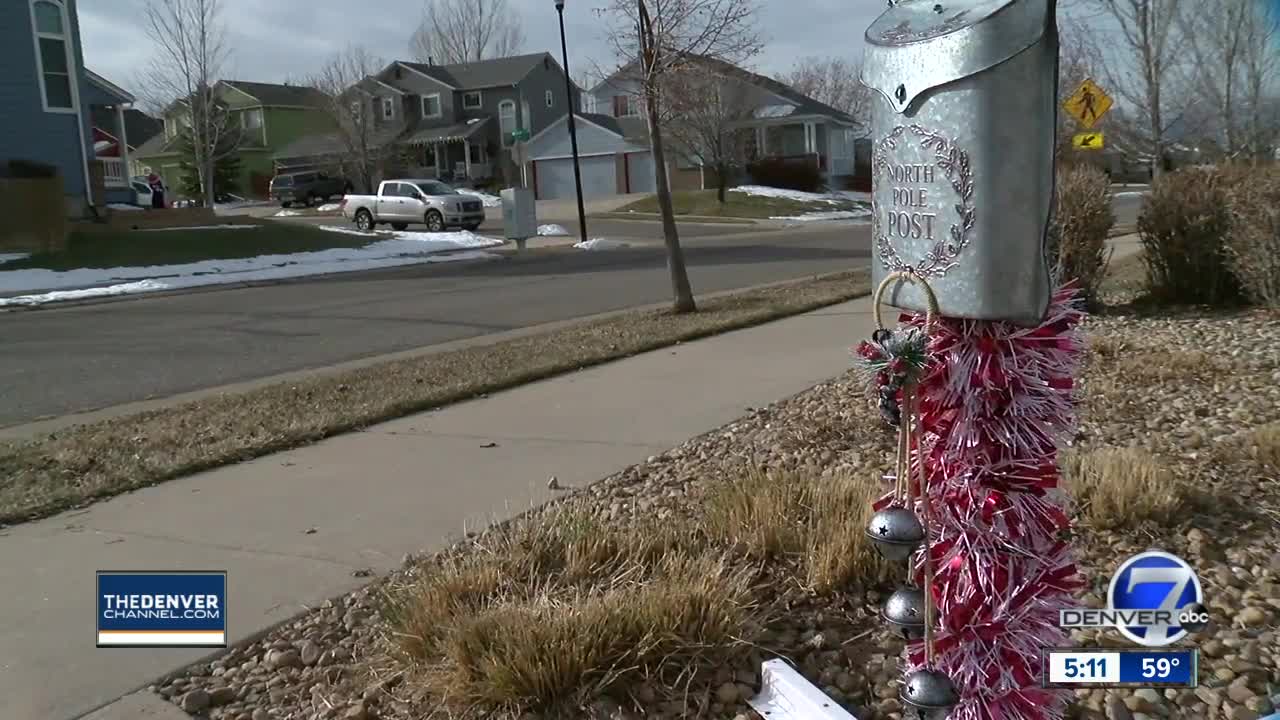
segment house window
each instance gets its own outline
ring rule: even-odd
[[[545,92],[545,101],[546,107],[550,108],[554,106],[554,94],[550,89]]]
[[[464,109],[477,109],[482,107],[482,95],[480,91],[469,91],[463,93],[463,99],[462,103]]]
[[[613,109],[615,117],[630,117],[639,115],[635,97],[631,95],[615,95],[613,98]]]
[[[498,109],[500,132],[504,146],[509,146],[511,142],[510,134],[516,129],[516,106],[514,101],[510,100],[505,100],[499,103]]]
[[[439,118],[442,114],[439,94],[425,95],[421,99],[422,109],[422,118]]]
[[[473,143],[469,145],[469,159],[471,163],[480,164],[484,162],[484,148],[483,144]]]
[[[384,120],[391,120],[394,116],[394,99],[389,97],[384,97],[382,100],[382,116]]]
[[[72,63],[69,50],[67,30],[69,23],[63,6],[51,0],[36,0],[32,5],[32,20],[35,33],[37,60],[45,110],[74,111],[75,101],[71,80]]]
[[[246,111],[244,114],[244,124],[247,129],[254,129],[261,128],[263,124],[263,112],[261,108]]]

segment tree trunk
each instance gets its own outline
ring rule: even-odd
[[[717,192],[718,202],[723,205],[726,201],[726,196],[728,180],[728,169],[727,164],[722,164],[717,166],[716,170],[717,174]]]
[[[646,93],[647,125],[651,140],[651,150],[656,171],[656,193],[662,219],[668,266],[674,299],[673,309],[678,313],[695,312],[696,306],[689,281],[675,221],[670,189],[667,177],[661,132],[657,121],[658,113],[657,101],[653,88],[647,88]]]

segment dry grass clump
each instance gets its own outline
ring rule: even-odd
[[[705,531],[712,542],[737,549],[758,560],[786,559],[798,564],[797,576],[809,588],[822,594],[882,577],[885,569],[863,534],[871,513],[871,503],[881,494],[872,481],[858,477],[839,476],[827,479],[793,473],[769,474],[754,472],[716,486],[705,499],[704,514]]]
[[[1142,348],[1130,347],[1116,359],[1116,367],[1124,382],[1146,383],[1180,381],[1191,382],[1200,380],[1222,371],[1221,364],[1216,358],[1203,351],[1166,348]]]
[[[1273,423],[1256,428],[1250,432],[1246,441],[1251,459],[1268,471],[1280,473],[1280,423]]]
[[[482,538],[464,552],[441,560],[414,583],[389,590],[384,612],[392,639],[403,661],[412,666],[421,688],[452,706],[517,713],[581,702],[644,677],[658,677],[669,685],[721,661],[741,642],[756,638],[765,618],[754,599],[755,567],[731,563],[699,533],[696,524],[652,521],[620,526],[606,524],[585,510],[570,505]]]
[[[1165,525],[1175,522],[1187,503],[1187,490],[1156,457],[1144,451],[1128,448],[1103,448],[1080,452],[1063,452],[1059,457],[1064,487],[1077,503],[1076,517],[1096,529],[1113,529],[1149,521]]]

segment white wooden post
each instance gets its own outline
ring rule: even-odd
[[[124,105],[117,102],[116,109],[116,114],[118,134],[118,138],[120,145],[120,150],[126,187],[131,189],[132,172],[130,168],[130,158],[128,148],[128,144],[127,131],[125,123]]]
[[[465,181],[469,182],[471,178],[470,147],[469,141],[464,139],[464,157],[465,177]]]

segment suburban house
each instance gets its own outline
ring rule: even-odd
[[[564,116],[569,104],[563,68],[548,52],[457,64],[442,65],[396,61],[350,88],[342,99],[350,108],[348,123],[373,119],[360,136],[365,147],[375,149],[379,176],[400,175],[439,178],[459,184],[482,184],[495,178],[514,184],[523,174],[511,151],[520,140],[512,134],[519,130],[533,137]],[[346,139],[339,132],[322,132],[298,140],[274,154],[277,171],[284,171],[349,165],[354,161]],[[579,102],[579,91],[575,89],[573,102]],[[354,130],[347,127],[347,139]]]
[[[213,84],[213,95],[230,115],[234,132],[235,154],[239,161],[238,195],[265,196],[274,169],[272,159],[278,150],[301,137],[321,131],[332,125],[325,110],[328,98],[313,88],[295,85],[223,80]],[[163,132],[142,145],[136,153],[139,163],[161,175],[170,188],[181,187],[181,164],[183,160],[180,150],[182,129],[191,122],[187,101],[179,98],[166,109],[163,120]]]
[[[0,4],[0,38],[4,38],[0,81],[0,177],[20,174],[13,162],[41,164],[55,168],[61,180],[65,212],[69,217],[83,217],[117,198],[125,202],[133,195],[129,187],[127,110],[135,99],[131,94],[85,68],[79,30],[76,0],[9,0]],[[115,157],[96,157],[94,143],[95,118],[101,119],[102,129],[120,141],[121,153]]]
[[[865,128],[859,121],[846,113],[807,96],[781,82],[720,60],[701,56],[690,56],[687,62],[706,75],[742,88],[739,101],[747,105],[740,114],[745,117],[732,123],[732,130],[747,133],[745,162],[763,158],[778,158],[813,163],[829,185],[834,187],[854,176],[859,159],[869,165],[869,143],[864,140]],[[615,117],[630,142],[649,145],[638,76],[637,62],[633,61],[620,68],[593,88],[586,99],[587,109]],[[673,189],[703,189],[716,186],[710,170],[702,168],[694,154],[672,142],[667,156],[668,178]]]

